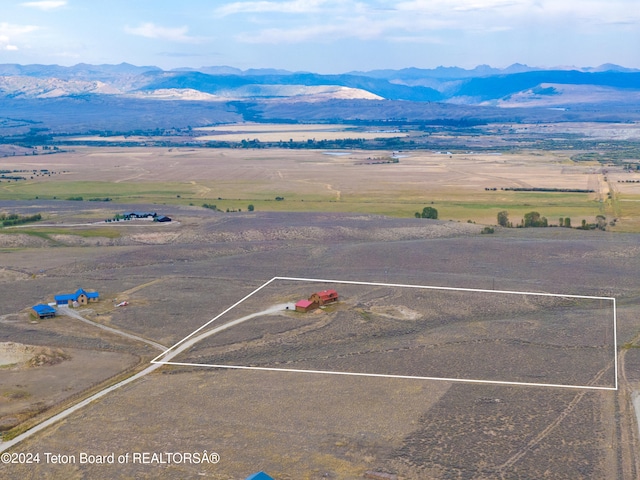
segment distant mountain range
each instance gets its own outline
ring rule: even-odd
[[[562,104],[558,101],[565,90],[556,86],[581,85],[628,92],[640,90],[640,70],[608,64],[593,68],[558,68],[547,70],[516,63],[502,70],[482,65],[469,70],[456,67],[440,67],[433,69],[408,68],[399,70],[379,70],[330,75],[269,69],[240,70],[227,66],[177,69],[166,72],[155,66],[137,66],[124,63],[117,65],[96,65],[80,64],[69,67],[54,65],[28,65],[6,64],[0,65],[0,95],[16,98],[47,98],[93,94],[108,95],[122,95],[161,99],[215,101],[274,98],[304,101],[335,99],[379,99],[421,102],[441,102],[472,105],[514,106],[522,97],[530,107],[534,103],[544,106],[552,95],[554,105]],[[573,90],[568,103],[590,102],[590,90],[583,87],[584,99]]]
[[[443,67],[432,69],[409,68],[397,70],[379,70],[331,75],[270,69],[241,70],[225,66],[177,69],[166,71],[154,66],[138,66],[122,63],[118,65],[98,65],[80,64],[73,66],[0,64],[0,128],[24,129],[29,125],[56,125],[57,130],[126,129],[131,123],[151,129],[179,125],[199,125],[243,120],[266,121],[327,121],[344,120],[373,121],[449,121],[462,118],[477,121],[563,121],[583,120],[604,121],[635,121],[640,119],[640,70],[610,64],[585,68],[563,67],[544,69],[515,64],[501,70],[484,65],[470,69]],[[25,121],[16,124],[15,117]]]

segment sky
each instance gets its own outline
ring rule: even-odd
[[[484,64],[499,68],[518,63],[539,67],[571,66],[584,67],[610,63],[640,69],[640,0],[223,0],[0,0],[0,63],[73,65],[79,63],[153,65],[166,69],[181,67],[230,66],[244,70],[252,68],[272,68],[329,74],[379,69],[428,68],[451,66],[470,68]]]

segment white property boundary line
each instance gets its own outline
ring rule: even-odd
[[[153,359],[150,363],[181,366],[190,366],[231,369],[323,374],[386,378],[425,380],[433,380],[465,383],[519,386],[548,387],[597,390],[618,390],[617,328],[616,301],[615,297],[608,297],[530,292],[447,287],[435,286],[428,286],[340,280],[318,279],[276,276],[271,279],[253,291],[159,355]],[[176,348],[207,327],[212,323],[276,280],[359,285],[454,291],[522,295],[533,295],[551,297],[574,298],[612,301],[613,313],[614,369],[614,387],[570,385],[522,382],[434,377],[348,372],[260,367],[203,364],[176,362],[159,360],[162,356],[171,358],[182,351],[175,351]]]

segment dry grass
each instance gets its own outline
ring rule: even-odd
[[[367,470],[386,471],[408,479],[439,478],[500,478],[499,467],[514,458],[518,460],[503,470],[504,478],[635,478],[615,470],[616,460],[625,447],[611,421],[629,392],[599,392],[586,394],[566,389],[455,384],[407,380],[164,367],[158,372],[108,395],[16,448],[16,452],[96,453],[218,451],[222,459],[219,465],[0,465],[0,476],[11,478],[196,478],[237,479],[262,469],[280,479],[359,479]],[[408,284],[617,296],[619,301],[618,342],[630,342],[637,333],[639,248],[636,236],[558,229],[500,230],[490,237],[474,234],[480,227],[464,224],[324,213],[298,214],[266,213],[227,215],[196,208],[170,207],[183,216],[177,237],[152,237],[153,243],[135,243],[142,231],[124,229],[112,244],[50,247],[37,245],[3,251],[2,340],[88,352],[80,366],[88,375],[100,373],[100,352],[127,357],[131,352],[150,358],[150,348],[65,318],[31,324],[20,311],[55,294],[81,287],[99,290],[103,299],[90,315],[94,320],[172,345],[275,275],[346,279]],[[478,297],[471,303],[436,297],[418,299],[385,290],[361,293],[344,287],[346,311],[336,309],[330,323],[278,344],[279,317],[233,329],[201,346],[203,355],[221,348],[247,353],[243,359],[266,364],[291,360],[297,365],[351,367],[345,360],[325,357],[347,353],[357,367],[383,367],[406,373],[430,366],[452,374],[453,370],[475,374],[489,368],[501,375],[535,355],[536,345],[516,348],[509,342],[488,349],[460,338],[527,340],[562,348],[543,349],[531,364],[532,374],[551,373],[568,357],[578,366],[569,373],[581,382],[593,380],[597,356],[576,356],[582,341],[603,339],[597,307],[576,318],[581,335],[567,333],[561,320],[547,333],[537,326],[564,305],[502,304],[497,312]],[[88,214],[77,207],[97,208],[87,203],[44,202],[71,223]],[[6,391],[14,402],[27,401],[36,377],[11,383]],[[289,284],[286,292],[264,291],[278,300],[301,298],[312,285]],[[439,345],[416,361],[415,355],[393,355],[392,348],[415,345]],[[129,307],[114,309],[115,298],[129,300]],[[164,232],[164,226],[151,226],[148,235]],[[638,428],[632,423],[620,426],[633,434]],[[493,312],[503,317],[500,323],[487,319]],[[68,372],[57,377],[57,382],[70,381]],[[612,377],[608,370],[600,384]],[[490,363],[505,356],[503,364]],[[425,328],[413,329],[422,320]],[[64,367],[72,360],[49,368]]]
[[[49,168],[63,173],[18,183],[1,183],[0,199],[68,198],[80,196],[85,199],[110,197],[115,202],[169,203],[187,205],[215,204],[219,209],[244,210],[251,204],[258,210],[378,213],[392,216],[409,217],[431,203],[438,209],[440,218],[489,224],[495,224],[497,212],[507,209],[516,224],[526,212],[537,210],[553,224],[561,217],[570,217],[577,226],[583,218],[592,223],[596,215],[603,214],[608,218],[619,218],[618,229],[635,230],[636,206],[640,194],[634,184],[617,183],[617,178],[631,178],[613,168],[605,175],[599,167],[571,162],[568,153],[536,151],[505,155],[471,154],[449,155],[423,151],[411,152],[397,164],[367,165],[358,164],[371,158],[387,158],[390,151],[349,151],[339,156],[316,150],[174,149],[146,148],[83,148],[71,152],[47,156],[46,162],[39,157],[15,157],[6,159],[6,168]],[[507,187],[537,187],[596,190],[591,194],[543,193],[500,191]],[[607,201],[607,195],[612,186],[625,197],[614,209]],[[284,201],[276,202],[275,197],[284,197]]]

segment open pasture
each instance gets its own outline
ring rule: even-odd
[[[471,291],[414,285],[322,282],[277,278],[205,328],[210,329],[242,316],[246,312],[254,313],[284,300],[294,303],[297,298],[306,298],[310,292],[332,288],[340,291],[341,301],[307,313],[284,310],[247,321],[204,339],[176,361],[205,366],[219,365],[357,374],[444,379],[463,382],[532,384],[554,386],[577,386],[615,389],[616,381],[611,366],[615,357],[615,317],[612,299],[493,291]]]
[[[626,403],[634,384],[621,383],[621,392],[530,386],[481,384],[389,378],[373,378],[282,372],[246,371],[169,365],[91,404],[55,426],[22,442],[13,451],[68,454],[151,451],[215,451],[221,455],[220,464],[0,465],[0,475],[9,478],[187,478],[201,476],[223,480],[242,478],[261,469],[281,479],[362,479],[367,471],[385,472],[406,480],[433,478],[636,478],[633,462],[637,429]],[[619,304],[619,354],[634,353],[638,324],[638,244],[635,235],[556,229],[504,229],[491,236],[477,234],[480,226],[409,218],[398,219],[350,214],[258,212],[229,215],[199,208],[170,206],[180,224],[169,236],[162,225],[122,228],[120,238],[104,239],[99,247],[83,236],[80,246],[63,242],[3,249],[6,288],[0,289],[5,340],[54,348],[154,356],[160,353],[147,345],[115,336],[66,317],[31,324],[23,311],[33,304],[79,285],[99,290],[105,300],[81,311],[87,318],[170,346],[276,275],[328,278],[363,281],[617,297]],[[533,383],[544,383],[543,375],[559,379],[559,365],[575,384],[609,385],[614,367],[602,366],[606,341],[601,305],[509,301],[491,305],[482,296],[447,298],[434,292],[408,292],[338,286],[344,302],[318,314],[269,316],[231,328],[184,353],[196,362],[210,356],[257,365],[308,368],[386,368],[392,373],[415,372],[428,366],[463,374],[491,373],[505,376],[518,370]],[[65,215],[60,228],[99,209],[106,214],[115,205],[84,202],[43,202]],[[268,304],[302,299],[325,285],[288,283],[255,300]],[[39,376],[7,383],[4,392],[31,391]],[[87,373],[99,373],[105,366],[91,358],[85,362]],[[246,303],[236,313],[243,316],[261,307]],[[541,352],[536,363],[527,363],[534,351]],[[121,299],[130,301],[128,307],[114,307]],[[577,326],[578,333],[567,330],[569,321]],[[42,366],[40,376],[57,367]]]
[[[24,181],[0,182],[0,199],[20,199],[25,200],[82,197],[83,201],[108,198],[115,202],[176,204],[200,206],[205,203],[224,211],[246,210],[250,204],[260,211],[311,211],[372,213],[409,218],[426,206],[435,206],[441,219],[495,224],[498,211],[507,210],[513,223],[517,224],[525,213],[535,210],[555,225],[560,217],[570,217],[575,227],[583,218],[592,223],[597,215],[620,219],[615,228],[628,231],[640,226],[633,222],[640,210],[640,197],[633,183],[621,183],[616,180],[632,178],[618,168],[572,162],[568,153],[535,151],[507,154],[453,154],[424,151],[402,152],[399,163],[374,163],[391,159],[392,152],[347,150],[338,152],[311,150],[264,149],[112,148],[77,147],[72,151],[53,155],[3,158],[3,165],[8,169],[50,169],[62,173],[50,176],[29,178]],[[594,193],[506,191],[501,188],[592,189]]]

